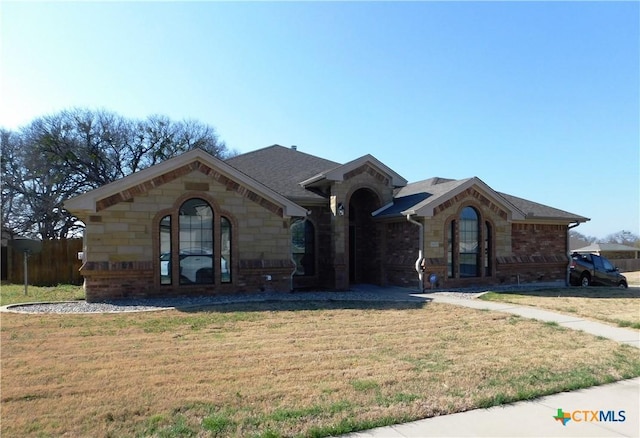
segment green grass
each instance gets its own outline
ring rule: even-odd
[[[25,292],[24,284],[16,284],[4,283],[0,285],[0,306],[30,302],[48,302],[71,301],[81,300],[85,299],[85,294],[82,286],[64,284],[48,287],[28,285],[27,290],[27,296]]]

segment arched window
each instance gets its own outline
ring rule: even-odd
[[[492,251],[491,245],[492,239],[490,223],[486,222],[484,230],[480,229],[482,224],[478,211],[472,207],[466,207],[461,210],[460,214],[449,222],[447,229],[447,277],[452,278],[463,278],[480,277],[481,275],[490,276],[492,267],[490,259]]]
[[[160,284],[172,284],[172,272],[170,260],[171,260],[171,216],[167,215],[162,218],[160,222],[159,233],[160,263]]]
[[[449,225],[447,233],[447,274],[448,278],[454,278],[455,274],[454,269],[454,251],[456,236],[456,221],[452,220]]]
[[[296,265],[296,270],[294,275],[299,276],[309,276],[315,274],[315,232],[314,225],[308,220],[299,219],[294,221],[291,227],[292,251],[292,257]]]
[[[485,270],[484,275],[489,278],[492,274],[492,255],[493,251],[492,244],[492,229],[491,224],[487,221],[485,224],[484,241],[485,239],[484,252],[484,266]]]
[[[209,201],[199,198],[191,198],[174,207],[170,212],[163,212],[158,218],[156,233],[159,265],[158,270],[158,281],[160,285],[175,286],[226,284],[233,282],[232,272],[233,260],[233,218],[220,215]]]
[[[476,277],[480,276],[479,261],[480,263],[480,246],[479,237],[480,233],[479,224],[479,219],[477,211],[471,207],[465,207],[461,212],[459,219],[459,272],[461,278],[472,277]]]
[[[211,207],[204,199],[192,198],[182,204],[179,211],[179,242],[180,284],[202,284],[213,283],[214,279],[213,262],[214,251],[213,232],[213,211]]]
[[[220,255],[221,281],[223,283],[227,283],[231,282],[231,265],[232,259],[231,260],[232,252],[231,254],[232,231],[231,222],[225,217],[221,217],[220,232],[221,257]]]

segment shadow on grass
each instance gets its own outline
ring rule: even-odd
[[[283,312],[290,311],[329,310],[403,310],[420,309],[427,305],[431,300],[423,299],[419,301],[390,301],[378,300],[374,301],[342,300],[329,299],[323,300],[294,300],[280,301],[276,300],[229,303],[208,304],[193,306],[176,307],[176,310],[186,313],[207,312],[216,312],[220,313],[235,312],[257,312],[272,311]]]
[[[640,288],[630,288],[626,289],[611,287],[567,287],[563,288],[557,288],[533,290],[522,290],[500,291],[493,292],[497,294],[543,297],[565,297],[588,298],[635,298],[640,299]]]

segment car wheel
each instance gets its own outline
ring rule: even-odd
[[[590,284],[590,277],[589,275],[585,273],[580,277],[580,285],[583,287],[588,287]]]
[[[628,288],[628,286],[625,282],[621,281],[618,285],[619,288],[623,288],[624,289]]]

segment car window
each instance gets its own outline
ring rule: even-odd
[[[604,268],[602,260],[600,257],[592,257],[594,264],[595,268],[601,270],[605,269]]]
[[[603,266],[604,264],[604,269],[608,271],[612,271],[616,269],[614,267],[613,265],[608,259],[604,258],[602,258]]]

